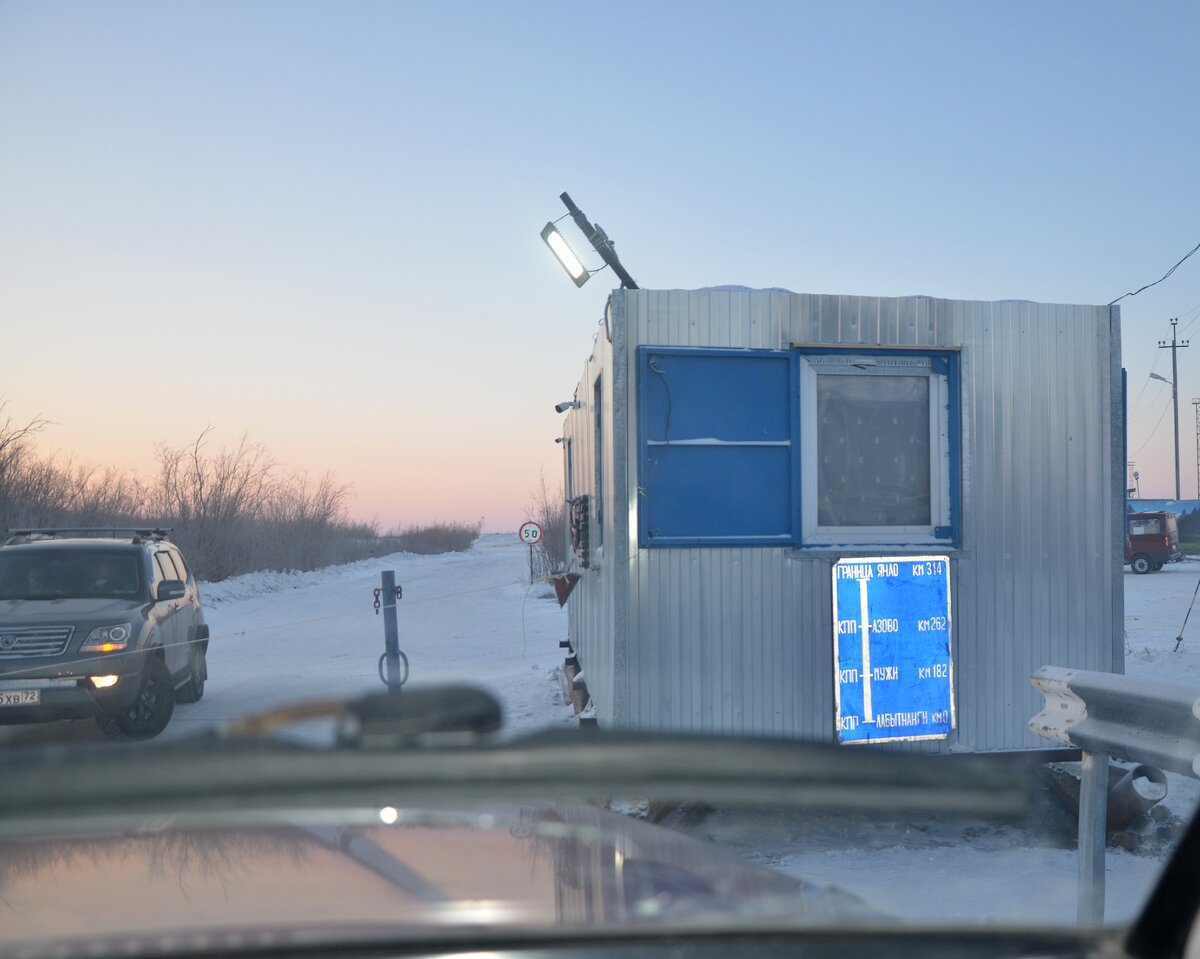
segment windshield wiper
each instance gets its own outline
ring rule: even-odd
[[[468,686],[447,686],[413,690],[408,692],[378,693],[354,699],[332,699],[310,700],[265,710],[219,725],[213,733],[219,739],[227,741],[262,739],[299,723],[320,719],[334,720],[337,745],[344,748],[389,749],[417,746],[473,745],[485,742],[501,728],[502,714],[499,702],[487,692]]]
[[[181,813],[214,814],[227,823],[232,816],[269,817],[285,809],[513,801],[595,800],[626,796],[855,812],[916,812],[1015,817],[1028,810],[1029,780],[1015,764],[1000,765],[978,756],[932,757],[869,747],[741,737],[652,734],[594,729],[551,730],[506,742],[492,741],[501,708],[489,694],[468,687],[375,695],[355,701],[322,701],[259,714],[223,727],[214,735],[130,748],[10,750],[0,761],[0,831],[20,830],[19,821],[111,815]],[[335,721],[338,745],[318,749],[268,736],[283,725],[324,716]]]

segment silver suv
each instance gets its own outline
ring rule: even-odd
[[[167,539],[167,530],[135,529],[13,529],[0,551],[0,724],[94,717],[104,733],[117,738],[145,739],[158,735],[168,724],[176,703],[193,703],[202,697],[207,673],[206,654],[209,632],[204,622],[197,585],[177,546]]]

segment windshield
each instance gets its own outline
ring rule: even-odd
[[[141,596],[138,555],[132,552],[102,551],[89,550],[70,553],[64,551],[0,549],[0,600],[50,600],[72,598],[116,599],[135,600]]]
[[[120,937],[161,936],[176,950],[238,948],[203,935],[401,941],[483,928],[583,932],[954,927],[1124,931],[1140,916],[1200,800],[1200,718],[1200,401],[1200,236],[1195,205],[1195,5],[795,3],[510,2],[2,0],[0,26],[0,949],[146,951]]]

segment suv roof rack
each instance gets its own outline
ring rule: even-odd
[[[174,530],[170,528],[152,527],[47,527],[43,528],[14,528],[8,530],[9,537],[4,545],[10,545],[20,541],[32,542],[38,539],[52,539],[60,537],[131,538],[135,543],[139,543],[144,539],[159,541],[164,540]]]

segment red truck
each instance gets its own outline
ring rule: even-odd
[[[1166,562],[1177,562],[1182,559],[1176,517],[1174,512],[1129,512],[1124,554],[1124,563],[1130,566],[1134,573],[1142,574],[1160,570]]]

